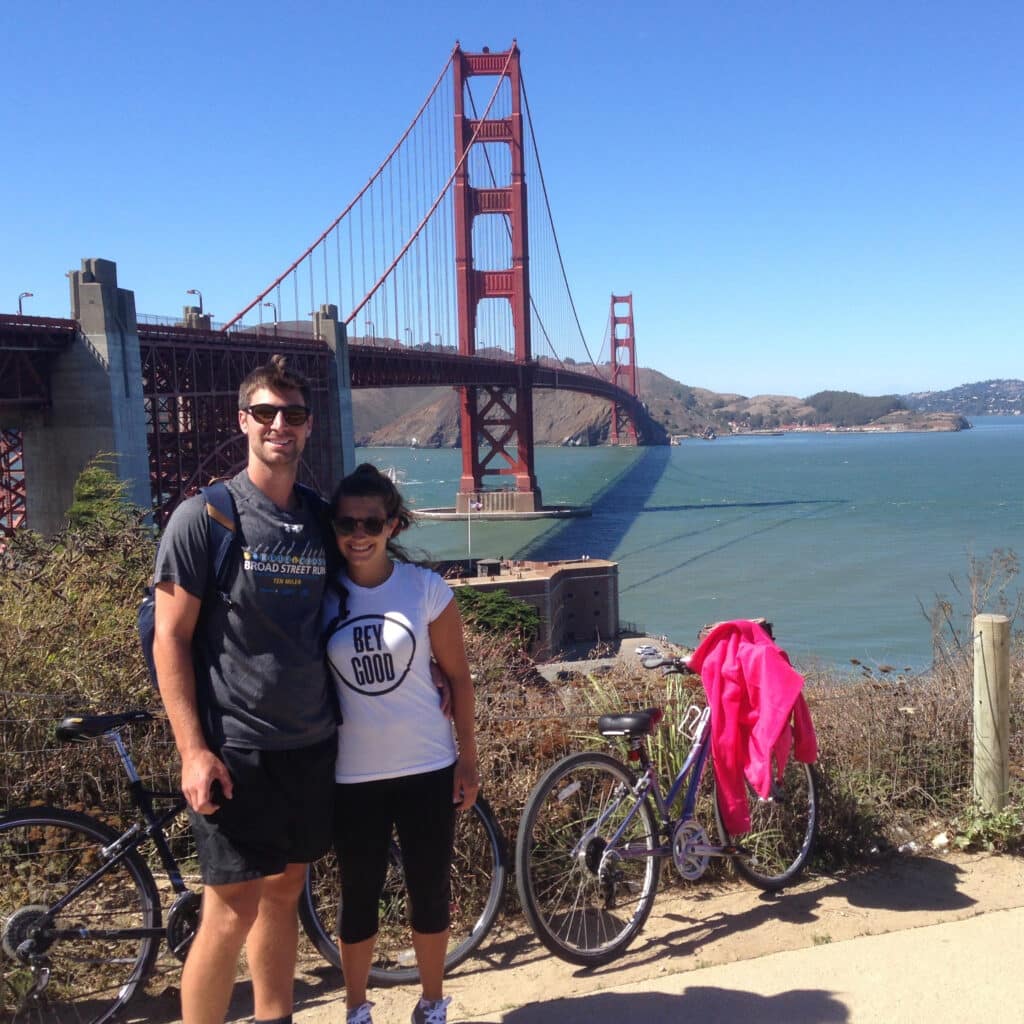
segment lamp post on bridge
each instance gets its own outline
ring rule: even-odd
[[[412,348],[412,335],[411,328],[405,326],[404,330],[406,335],[406,343],[408,347]]]
[[[203,297],[200,289],[187,289],[186,294],[197,296],[199,302],[198,309],[199,317],[204,315]]]
[[[365,322],[365,326],[370,329],[370,343],[371,347],[375,347],[375,325],[371,320],[367,319]]]
[[[33,293],[28,291],[24,291],[18,294],[18,312],[19,316],[23,315],[22,303],[24,298],[34,297]]]
[[[443,347],[442,336],[440,332],[435,332],[433,336],[437,339],[437,343],[439,348]]]
[[[278,326],[278,310],[276,304],[272,301],[265,301],[262,305],[273,310],[274,316],[274,333],[276,337]]]

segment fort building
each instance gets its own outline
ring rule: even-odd
[[[618,563],[583,555],[579,558],[555,561],[532,561],[489,558],[442,563],[437,568],[454,588],[467,586],[486,591],[504,590],[512,597],[532,605],[540,614],[540,628],[533,650],[534,657],[548,657],[576,643],[608,641],[618,637],[619,630]]]

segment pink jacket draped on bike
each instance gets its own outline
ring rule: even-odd
[[[769,797],[774,776],[780,778],[791,754],[800,762],[813,763],[817,758],[817,741],[807,705],[802,693],[803,677],[793,669],[785,652],[778,647],[762,627],[751,621],[739,620],[718,624],[703,641],[689,660],[690,667],[701,675],[711,713],[713,763],[723,823],[730,834],[739,835],[749,831],[750,821],[744,778],[761,798]]]

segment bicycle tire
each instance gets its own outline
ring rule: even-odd
[[[737,845],[744,851],[732,858],[737,873],[755,886],[767,891],[778,891],[799,878],[811,855],[819,826],[818,786],[812,766],[789,758],[782,781],[774,786],[772,799],[762,800],[747,784],[748,802],[751,818],[751,830],[745,834],[732,837],[726,830],[719,805],[717,786],[715,804],[716,823],[723,845]]]
[[[502,906],[508,871],[508,858],[505,839],[487,802],[480,796],[469,811],[457,814],[451,878],[452,892],[451,934],[445,960],[445,971],[455,968],[471,955],[487,935]],[[419,977],[409,931],[404,876],[396,842],[381,899],[380,927],[368,981],[374,985],[384,986],[417,982]],[[298,912],[303,928],[321,955],[333,966],[342,969],[337,941],[337,918],[340,899],[339,873],[333,852],[309,866]]]
[[[515,862],[517,885],[523,910],[537,937],[553,954],[570,963],[593,966],[610,962],[622,954],[647,920],[654,903],[661,861],[652,854],[658,839],[655,817],[647,799],[637,804],[630,791],[635,783],[633,772],[615,758],[601,753],[578,753],[564,758],[545,773],[526,801],[517,837]],[[622,839],[640,856],[608,860],[605,856],[608,841],[635,805],[637,810]],[[600,817],[609,815],[599,833],[585,838]]]
[[[48,984],[38,997],[25,1001],[33,978],[30,966],[16,955],[17,946],[27,938],[30,924],[105,862],[101,851],[120,838],[117,832],[85,814],[48,807],[19,808],[0,816],[0,953],[2,1009],[12,1024],[105,1024],[131,1000],[152,969],[160,944],[158,937],[53,939],[43,954],[51,973]],[[87,927],[134,929],[161,927],[159,895],[151,871],[133,850],[114,867],[81,892],[53,921],[58,930]]]

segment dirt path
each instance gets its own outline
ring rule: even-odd
[[[856,874],[812,878],[780,897],[769,897],[745,886],[674,888],[663,891],[645,928],[625,957],[610,965],[590,971],[575,967],[550,956],[530,934],[507,924],[495,930],[477,956],[458,969],[447,982],[447,992],[454,997],[449,1021],[496,1024],[517,1009],[600,992],[614,986],[655,980],[716,965],[753,960],[770,954],[965,919],[989,912],[1024,907],[1024,861],[1018,858],[958,855],[941,859],[928,857],[902,859]],[[296,1024],[339,1024],[344,1006],[336,974],[313,963],[297,982]],[[417,992],[413,987],[374,990],[376,1024],[406,1024]],[[152,1024],[176,1024],[179,1020],[172,992],[162,998],[139,1001],[131,1020]],[[251,994],[245,982],[239,984],[229,1022],[240,1024],[251,1019]]]

